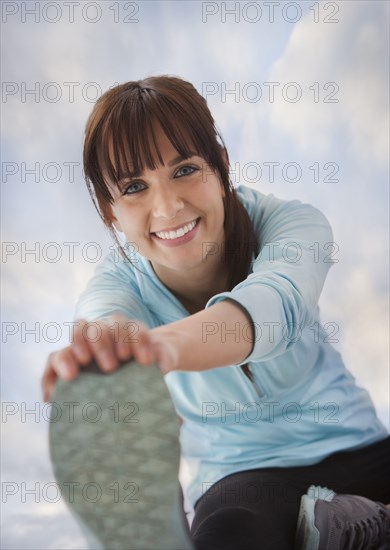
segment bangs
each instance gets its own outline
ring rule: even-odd
[[[184,94],[176,97],[174,103],[169,96],[157,93],[152,88],[122,90],[116,97],[96,127],[89,151],[85,152],[84,166],[89,167],[89,173],[84,174],[93,182],[95,194],[112,205],[113,199],[109,187],[115,185],[119,189],[119,183],[123,178],[140,176],[146,168],[153,170],[160,164],[164,165],[161,153],[158,147],[155,133],[156,125],[160,125],[171,144],[183,159],[196,155],[205,159],[209,166],[219,171],[219,159],[215,151],[220,148],[212,119],[212,124],[204,124],[197,108]]]

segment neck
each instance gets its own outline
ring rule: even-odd
[[[219,255],[213,258],[214,261],[208,261],[194,269],[176,271],[159,265],[156,266],[152,264],[154,271],[164,285],[175,295],[188,311],[192,314],[204,309],[207,302],[214,295],[228,290],[228,275],[226,266],[222,263]]]

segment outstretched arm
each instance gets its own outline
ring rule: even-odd
[[[173,370],[200,371],[244,362],[245,358],[250,354],[253,347],[254,337],[254,330],[250,316],[240,304],[230,299],[226,299],[190,316],[172,323],[150,330],[151,348],[151,361],[158,360],[161,370],[165,373]]]

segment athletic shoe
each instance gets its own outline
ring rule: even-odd
[[[337,494],[328,489],[312,485],[308,490],[306,495],[302,496],[297,528],[295,550],[390,550],[390,511],[382,504],[360,496],[344,494]]]
[[[49,434],[50,454],[55,476],[64,499],[77,520],[91,548],[117,550],[189,550],[193,548],[181,503],[181,492],[178,477],[180,455],[179,438],[179,421],[163,376],[157,365],[141,366],[134,361],[130,361],[109,374],[104,374],[95,363],[81,369],[79,376],[73,381],[58,379],[52,403]]]

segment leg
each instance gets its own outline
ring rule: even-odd
[[[239,550],[243,548],[260,550],[261,548],[280,550],[293,548],[301,497],[305,494],[310,485],[320,485],[328,487],[338,493],[356,494],[386,504],[390,501],[390,469],[388,468],[390,443],[390,437],[384,440],[359,450],[335,453],[317,464],[304,467],[262,469],[252,470],[230,475],[214,484],[197,502],[191,532],[197,550]]]
[[[286,470],[280,469],[266,470],[258,469],[230,475],[213,485],[201,498],[196,505],[194,518],[191,528],[191,535],[197,550],[257,550],[263,549],[276,550],[292,550],[294,543],[296,525],[301,497],[305,489],[305,481],[292,479]]]
[[[314,484],[302,498],[297,528],[296,548],[300,550],[318,550],[332,547],[362,550],[369,548],[384,550],[390,548],[390,507],[382,503],[388,502],[390,487],[390,474],[388,466],[390,455],[390,437],[384,440],[357,451],[348,451],[334,454],[319,465],[323,472],[319,477],[329,476],[328,469],[334,467],[332,487],[338,487],[339,494]]]
[[[383,440],[360,449],[351,451],[343,451],[335,453],[311,468],[316,479],[315,485],[323,485],[327,486],[337,493],[352,494],[359,495],[386,505],[390,503],[390,436]]]

